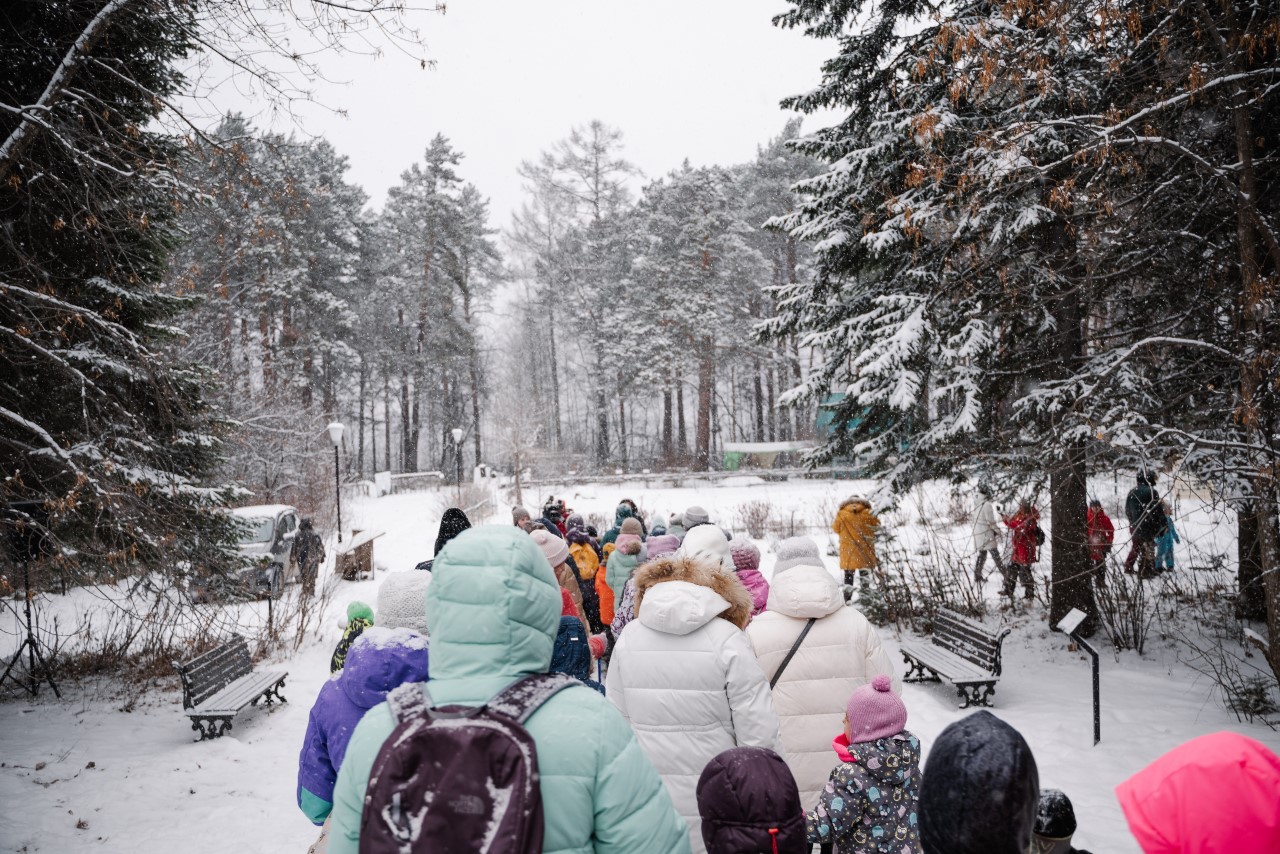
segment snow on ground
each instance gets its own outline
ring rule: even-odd
[[[194,742],[176,688],[149,694],[131,707],[112,683],[68,688],[65,701],[14,699],[0,706],[0,850],[19,852],[268,852],[305,850],[316,832],[295,807],[296,762],[311,703],[328,675],[327,660],[341,630],[335,617],[291,658],[258,665],[288,668],[287,705],[242,713],[230,735],[211,742]],[[1178,660],[1176,646],[1155,636],[1145,656],[1102,654],[1102,744],[1092,746],[1089,666],[1083,654],[1067,652],[1064,638],[1049,632],[1041,606],[1008,617],[1014,632],[1005,644],[1005,671],[992,710],[1023,732],[1035,753],[1043,786],[1062,788],[1073,799],[1080,823],[1077,844],[1096,851],[1137,852],[1112,793],[1114,786],[1170,748],[1198,735],[1225,729],[1240,731],[1280,751],[1280,733],[1238,722],[1223,707],[1210,682]],[[766,482],[746,476],[713,486],[693,483],[674,489],[639,481],[622,486],[589,485],[570,491],[547,490],[584,513],[611,516],[618,497],[631,497],[649,512],[669,512],[700,503],[718,520],[739,531],[738,511],[747,502],[768,501],[777,517],[825,543],[824,518],[851,492],[874,493],[875,483],[842,481]],[[386,530],[376,545],[377,579],[340,584],[333,603],[336,616],[353,599],[375,602],[377,586],[387,571],[405,571],[429,556],[447,495],[413,494],[361,501],[352,511],[354,526]],[[910,554],[926,548],[968,555],[967,525],[943,523],[953,504],[947,487],[939,486],[909,497],[886,519]],[[1233,521],[1193,496],[1182,496],[1177,506],[1184,564],[1210,566],[1232,548]],[[963,716],[948,685],[906,685],[910,728],[929,746],[946,725]],[[69,619],[99,598],[97,593],[78,591],[41,603]],[[1092,486],[1116,517],[1125,484],[1108,480]],[[1218,574],[1183,568],[1187,585]],[[764,573],[771,575],[770,542],[761,541]],[[527,506],[536,511],[546,494],[526,493]],[[901,638],[882,632],[895,660]],[[928,534],[919,524],[922,517],[944,526]],[[507,506],[500,500],[492,516],[505,524]]]

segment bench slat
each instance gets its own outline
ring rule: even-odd
[[[216,713],[237,713],[248,705],[274,684],[287,675],[286,671],[266,671],[241,678],[211,697],[200,705],[188,712],[188,716],[206,715]]]
[[[999,677],[994,676],[989,672],[963,659],[931,645],[902,646],[902,652],[912,657],[927,667],[954,682],[981,681],[998,681]]]

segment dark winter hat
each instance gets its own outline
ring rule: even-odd
[[[992,486],[987,481],[982,481],[978,483],[977,488],[978,493],[983,496],[988,498],[992,496],[993,492]]]
[[[710,520],[709,514],[705,509],[697,505],[689,507],[683,515],[684,526],[688,529],[699,525],[708,524]]]
[[[1096,497],[1089,500],[1088,506],[1094,508],[1102,508],[1102,502]],[[1057,791],[1055,790],[1045,790],[1048,791]]]
[[[439,555],[447,543],[459,534],[471,527],[469,519],[461,509],[454,507],[446,510],[441,519],[437,537],[435,542],[434,555]]]
[[[1038,771],[1032,752],[1019,732],[987,711],[980,711],[946,727],[935,742],[925,767],[919,795],[920,836],[924,854],[1024,854],[1030,845],[1039,799]]]
[[[741,572],[745,570],[758,570],[761,557],[760,551],[750,540],[736,539],[730,542],[730,550],[736,571]]]
[[[702,819],[701,832],[708,854],[755,854],[775,851],[779,854],[808,854],[811,847],[807,841],[804,814],[797,785],[785,762],[774,751],[760,747],[737,747],[719,754],[704,767],[696,788],[697,802]]]
[[[588,635],[577,616],[561,616],[558,632],[554,642],[553,651],[549,669],[550,673],[563,673],[584,681],[590,677],[592,657],[588,640]]]
[[[311,530],[313,527],[313,522],[311,517],[303,517],[299,523],[299,528],[303,530]]]
[[[1064,792],[1056,789],[1043,789],[1040,793],[1034,831],[1036,836],[1052,840],[1060,840],[1069,839],[1078,827],[1072,804]]]
[[[1137,482],[1142,484],[1153,485],[1156,483],[1156,476],[1151,472],[1146,469],[1139,471],[1136,477]]]
[[[585,521],[581,514],[575,512],[570,514],[566,521],[566,528],[569,530],[583,530],[585,527]]]
[[[901,698],[892,691],[891,681],[888,676],[882,674],[874,677],[870,683],[862,685],[853,691],[847,703],[846,711],[851,731],[850,743],[866,743],[891,736],[904,730],[907,722],[907,710]]]
[[[818,548],[811,538],[800,536],[786,539],[779,543],[775,550],[777,560],[774,569],[775,574],[800,565],[822,567],[823,563]]]

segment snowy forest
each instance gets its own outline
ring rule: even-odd
[[[385,194],[353,178],[349,150],[294,120],[335,57],[384,52],[415,73],[432,74],[429,33],[445,5],[416,9],[383,0],[21,0],[0,11],[0,576],[0,596],[26,633],[33,586],[41,593],[121,585],[188,618],[192,578],[233,578],[243,567],[234,507],[282,504],[314,519],[330,549],[343,543],[338,503],[376,499],[379,478],[416,474],[499,516],[578,482],[651,486],[640,476],[720,477],[740,464],[729,444],[752,443],[782,459],[759,477],[866,481],[888,513],[928,490],[1037,497],[1047,520],[1045,620],[1051,628],[1076,608],[1088,616],[1080,631],[1126,649],[1117,614],[1139,621],[1126,648],[1140,652],[1154,612],[1221,597],[1273,721],[1280,690],[1280,0],[963,0],[779,0],[770,27],[821,44],[825,57],[741,162],[673,161],[657,172],[637,166],[632,128],[585,103],[549,145],[530,140],[517,172],[523,195],[511,215],[493,213],[493,184],[446,127],[424,137]],[[1149,475],[1184,484],[1222,516],[1221,586],[1149,600],[1095,584],[1087,517],[1098,479]],[[109,644],[143,685],[193,642],[176,629],[131,659],[132,636]],[[295,636],[263,638],[254,655],[299,649],[326,618],[299,597]],[[81,676],[121,669],[107,652],[61,672]],[[923,563],[928,550],[900,547],[902,565]],[[197,617],[201,633],[224,628],[223,617]],[[336,453],[327,426],[346,425]]]

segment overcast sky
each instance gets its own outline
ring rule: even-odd
[[[305,130],[325,136],[351,160],[351,178],[366,189],[377,207],[405,168],[421,156],[430,137],[443,132],[465,156],[460,174],[491,199],[491,223],[504,229],[523,198],[517,166],[568,133],[572,126],[597,118],[624,131],[627,156],[650,178],[660,177],[687,158],[695,165],[740,163],[753,157],[757,146],[780,132],[789,114],[778,106],[779,99],[817,85],[821,63],[836,46],[773,27],[771,17],[788,6],[779,0],[448,0],[447,14],[419,17],[435,69],[426,71],[400,52],[388,51],[379,59],[352,55],[324,63],[329,76],[347,83],[318,86],[319,100],[347,112],[345,117],[306,109]]]

